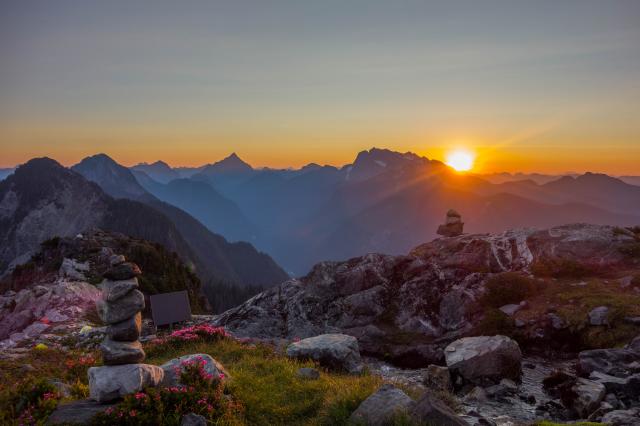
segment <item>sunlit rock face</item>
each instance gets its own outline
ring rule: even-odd
[[[407,366],[425,365],[443,361],[443,345],[469,333],[482,315],[476,307],[487,279],[495,273],[517,271],[528,274],[532,266],[550,259],[561,259],[598,272],[620,268],[639,268],[638,259],[624,255],[623,246],[635,243],[635,234],[612,227],[575,224],[543,230],[529,229],[510,230],[499,234],[479,234],[437,239],[417,247],[405,256],[370,254],[341,262],[324,262],[317,264],[307,276],[291,280],[254,297],[243,304],[216,317],[213,321],[240,336],[302,338],[328,333],[340,332],[357,337],[362,353],[388,358]]]

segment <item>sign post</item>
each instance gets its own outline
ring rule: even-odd
[[[187,291],[174,292],[151,295],[150,300],[152,316],[153,321],[156,326],[169,325],[172,331],[173,323],[190,320],[191,318],[191,311]]]

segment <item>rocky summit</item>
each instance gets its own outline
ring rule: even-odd
[[[363,353],[388,359],[400,365],[418,367],[444,362],[443,346],[457,338],[478,332],[477,328],[490,313],[511,327],[515,327],[533,343],[537,341],[543,346],[552,335],[568,328],[550,306],[524,308],[527,297],[542,297],[543,290],[555,285],[565,285],[578,295],[581,276],[615,276],[640,269],[640,260],[634,250],[639,244],[639,236],[631,230],[609,226],[576,224],[544,229],[516,229],[497,234],[471,234],[437,239],[417,247],[407,255],[397,256],[370,254],[345,261],[319,263],[304,277],[287,281],[214,318],[214,323],[222,326],[239,336],[278,338],[305,338],[327,333],[342,333],[356,337]],[[521,279],[517,287],[532,286],[529,295],[508,296],[504,302],[487,300],[487,283],[500,278]],[[513,302],[518,306],[513,317],[493,309]],[[612,278],[610,287],[619,292],[619,283]]]

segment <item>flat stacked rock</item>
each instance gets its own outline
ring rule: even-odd
[[[96,303],[98,312],[102,320],[107,324],[107,335],[100,347],[105,366],[89,368],[89,377],[90,397],[99,402],[106,402],[140,390],[147,386],[155,386],[162,381],[165,372],[159,367],[140,363],[144,362],[145,354],[139,339],[142,325],[141,312],[145,308],[144,295],[138,288],[138,276],[142,274],[140,268],[134,263],[126,262],[124,256],[119,255],[111,257],[111,267],[104,275],[105,280],[101,283],[102,291],[101,299]],[[132,381],[130,375],[141,380]]]
[[[98,311],[102,320],[108,324],[107,335],[100,348],[103,356],[104,365],[117,365],[137,363],[144,361],[145,355],[138,340],[141,332],[141,311],[145,306],[143,293],[138,290],[138,282],[137,278],[141,273],[140,269],[136,264],[123,261],[123,256],[114,256],[112,267],[104,275],[105,279],[102,283],[102,298],[97,304]]]
[[[437,234],[442,235],[446,237],[451,237],[458,236],[463,234],[463,228],[464,224],[461,219],[461,215],[455,210],[451,209],[446,213],[446,220],[445,224],[439,226],[437,230]]]

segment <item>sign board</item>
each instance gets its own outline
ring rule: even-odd
[[[191,319],[191,310],[187,291],[174,292],[151,295],[150,299],[152,318],[156,326],[171,324]]]

